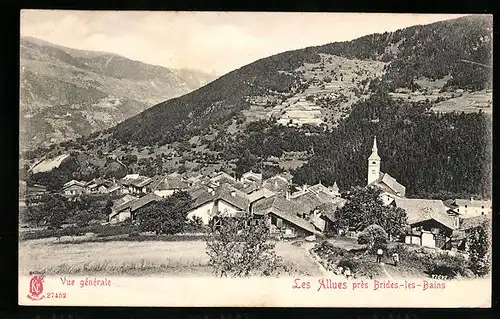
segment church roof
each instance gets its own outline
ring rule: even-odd
[[[332,185],[332,189],[334,192],[338,192],[339,190],[339,186],[338,188],[337,182],[334,182],[333,187]]]
[[[374,137],[373,145],[372,150],[372,152],[369,158],[369,160],[379,160],[381,159],[378,154],[378,151],[376,141],[376,137]]]
[[[372,185],[378,185],[382,184],[386,186],[391,190],[397,195],[399,194],[399,196],[404,197],[406,191],[406,187],[401,184],[394,178],[388,174],[386,173],[380,172],[379,174],[379,178],[372,183]]]
[[[377,152],[372,152],[372,153],[369,157],[368,159],[371,160],[381,160],[381,159],[378,154]]]

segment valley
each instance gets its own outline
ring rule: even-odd
[[[202,86],[213,80],[214,77],[199,71],[186,70],[172,70],[162,67],[149,65],[104,52],[91,52],[62,47],[38,39],[22,37],[21,42],[20,105],[20,149],[28,149],[34,146],[44,146],[88,135],[98,130],[111,127],[162,101],[185,94]]]

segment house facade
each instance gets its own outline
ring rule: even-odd
[[[152,191],[150,186],[153,182],[152,178],[141,176],[138,174],[131,174],[126,176],[120,181],[121,187],[121,192],[125,194],[144,194],[149,193]]]
[[[86,183],[75,180],[71,180],[63,185],[63,191],[64,195],[69,196],[73,196],[82,194],[86,192]]]
[[[303,218],[299,217],[305,213],[304,208],[285,198],[278,196],[273,196],[275,197],[265,198],[254,203],[252,207],[252,215],[257,219],[264,219],[272,234],[284,238],[288,238],[303,237],[313,235],[321,235],[321,232],[315,229],[312,223]]]
[[[140,209],[160,200],[162,198],[152,193],[147,194],[142,197],[133,199],[129,198],[123,203],[112,207],[112,211],[108,217],[110,223],[113,224],[124,221],[130,219],[134,222],[137,218],[137,211]]]
[[[232,217],[237,216],[242,212],[249,212],[250,202],[245,193],[240,191],[228,184],[223,184],[215,189],[203,189],[190,192],[194,200],[192,206],[187,215],[187,219],[191,220],[197,217],[201,218],[204,225],[209,225],[211,221],[215,216],[224,217]]]
[[[414,244],[433,248],[450,249],[453,232],[458,227],[454,219],[447,214],[447,210],[442,201],[438,200],[418,199],[396,198],[392,204],[397,207],[404,209],[407,215],[409,227],[406,232],[404,242],[408,244]]]
[[[474,217],[486,215],[490,215],[492,211],[492,205],[491,201],[476,200],[473,198],[467,199],[469,200],[463,199],[456,199],[453,203],[455,207],[456,212],[460,214],[464,218]]]
[[[159,178],[159,179],[151,184],[151,188],[154,194],[164,198],[171,196],[174,192],[179,191],[186,191],[189,187],[189,183],[181,178],[180,174],[171,174],[164,177]]]

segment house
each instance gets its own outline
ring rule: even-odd
[[[291,185],[291,181],[284,177],[280,174],[278,174],[264,181],[263,182],[262,187],[264,187],[276,193],[286,194],[289,190]]]
[[[256,173],[252,171],[251,171],[244,173],[241,178],[240,181],[244,183],[261,183],[262,181],[262,174]]]
[[[452,202],[450,206],[452,206],[457,213],[464,218],[473,217],[484,215],[488,215],[492,213],[492,208],[491,201],[477,200],[471,197],[470,200],[462,199],[456,199]]]
[[[112,188],[117,185],[114,182],[103,179],[94,179],[86,184],[86,193],[95,194],[99,193],[100,194],[106,194],[110,191],[108,190]]]
[[[261,189],[261,182],[250,182],[247,180],[246,180],[242,182],[238,182],[232,185],[234,187],[248,195]]]
[[[459,228],[459,220],[451,218],[447,213],[446,207],[441,200],[417,199],[395,198],[392,204],[405,210],[407,217],[409,228],[405,237],[405,242],[409,244],[415,244],[428,247],[433,247],[445,249],[450,247],[452,235],[454,230]]]
[[[337,219],[335,216],[336,211],[343,207],[347,201],[346,199],[338,197],[332,202],[324,204],[321,208],[319,212],[314,213],[313,218],[313,224],[320,230],[326,234],[342,234],[343,230],[339,228]],[[318,216],[324,223],[318,221]]]
[[[308,221],[297,216],[304,214],[304,209],[291,201],[279,196],[273,196],[275,197],[265,198],[254,203],[252,207],[252,214],[255,218],[260,219],[267,217],[266,220],[272,234],[279,235],[285,238],[302,237],[306,237],[312,235],[321,235],[321,233]]]
[[[288,197],[289,200],[295,204],[303,208],[302,211],[303,215],[299,217],[306,217],[313,213],[315,209],[319,206],[332,200],[331,198],[322,198],[319,194],[315,194],[311,192],[307,192],[294,197]]]
[[[20,181],[19,188],[19,199],[26,199],[37,200],[42,198],[42,196],[49,193],[46,187],[41,185],[36,184],[34,185],[27,185],[25,181]]]
[[[141,208],[145,207],[155,202],[160,200],[161,198],[153,193],[149,193],[140,198],[136,198],[131,200],[128,199],[123,203],[117,206],[113,206],[112,211],[109,215],[109,222],[113,224],[114,223],[121,222],[130,219],[134,222],[137,218],[137,210]]]
[[[71,180],[63,185],[63,191],[64,195],[71,196],[82,194],[85,192],[86,188],[86,183],[75,180]]]
[[[401,184],[394,178],[388,174],[380,171],[381,158],[378,154],[377,144],[376,141],[376,137],[374,137],[372,152],[368,159],[368,169],[367,186],[376,186],[382,189],[381,198],[384,204],[388,205],[393,202],[395,198],[404,198],[406,191],[406,187]]]
[[[189,187],[190,187],[197,183],[201,181],[201,179],[205,177],[204,175],[198,172],[186,172],[184,176],[186,181],[187,182]]]
[[[272,197],[276,195],[276,193],[272,192],[272,191],[266,188],[261,188],[256,191],[251,193],[247,196],[251,204],[261,199],[266,198]]]
[[[227,183],[231,184],[236,182],[236,179],[232,176],[225,172],[221,171],[213,174],[210,178],[211,181],[214,182],[219,182],[219,184]]]
[[[89,194],[93,194],[97,193],[98,189],[98,188],[103,181],[94,179],[86,183],[85,184],[85,193]]]
[[[191,220],[196,216],[202,219],[204,225],[209,225],[213,217],[217,216],[222,217],[229,217],[238,215],[241,212],[248,212],[249,210],[250,202],[246,194],[233,187],[229,184],[225,183],[215,189],[209,189],[203,186],[198,186],[189,190],[188,191],[193,199],[193,202],[189,211],[188,210],[187,218]]]
[[[176,191],[180,191],[187,190],[189,186],[188,182],[183,180],[179,174],[174,173],[166,176],[159,178],[151,184],[151,188],[154,193],[160,197],[165,198],[171,195]]]
[[[153,182],[153,179],[143,176],[138,175],[140,174],[131,174],[124,177],[121,181],[122,189],[122,193],[138,194],[143,193],[147,193],[151,192],[151,187],[148,186]]]
[[[112,185],[114,186],[109,187],[106,191],[107,194],[113,196],[119,194],[120,194],[121,186],[116,184]]]

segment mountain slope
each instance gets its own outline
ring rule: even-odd
[[[56,45],[35,38],[21,38],[20,45],[21,60],[20,91],[21,131],[22,145],[26,147],[49,142],[58,142],[88,134],[96,130],[110,127],[136,114],[161,101],[184,94],[204,85],[212,80],[211,76],[198,71],[187,71],[177,74],[164,67],[150,65],[113,54],[72,49]]]
[[[315,87],[315,93],[321,90],[325,91],[324,83],[332,82],[331,78],[326,80],[325,63],[333,58],[350,60],[358,59],[367,63],[377,70],[377,63],[382,65],[382,72],[373,72],[372,76],[356,83],[357,96],[363,93],[370,95],[376,88],[382,87],[392,92],[400,88],[419,89],[417,82],[425,77],[433,81],[448,77],[440,89],[445,93],[459,88],[475,91],[491,87],[491,70],[478,65],[462,62],[463,59],[491,66],[492,59],[492,16],[470,16],[453,20],[440,22],[423,26],[416,26],[389,33],[371,35],[347,42],[335,43],[286,52],[265,58],[233,71],[204,87],[181,97],[161,103],[136,116],[121,123],[108,132],[121,141],[145,145],[169,143],[178,139],[182,136],[190,136],[208,133],[208,128],[217,124],[222,127],[231,125],[233,119],[240,117],[243,110],[251,110],[254,99],[264,100],[264,104],[279,105],[296,96],[308,98],[302,94],[309,88]],[[346,79],[344,73],[331,70],[339,78],[338,85],[323,93],[338,94],[338,88],[356,80],[354,76]],[[331,105],[338,96],[318,96]],[[441,96],[436,95],[430,99],[453,97],[445,94]],[[356,69],[357,75],[368,72]],[[348,99],[352,98],[343,94],[340,98]],[[333,62],[333,68],[338,66]],[[308,73],[314,74],[308,78]]]

